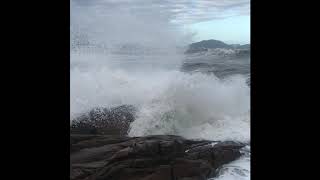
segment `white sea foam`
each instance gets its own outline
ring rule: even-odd
[[[179,72],[171,73],[171,77],[162,83],[161,90],[157,92],[141,106],[136,120],[131,125],[131,129],[128,135],[137,136],[156,134],[175,134],[190,138],[199,138],[217,140],[230,140],[249,141],[249,136],[250,119],[249,116],[250,106],[249,89],[245,82],[244,78],[239,76],[228,79],[221,80],[212,75],[205,75],[200,73],[191,75]]]
[[[224,79],[220,79],[213,75],[199,73],[189,74],[178,71],[184,56],[176,47],[180,46],[184,36],[180,36],[170,24],[161,16],[149,14],[148,16],[130,14],[130,11],[112,8],[108,8],[104,5],[96,4],[92,1],[88,5],[82,6],[72,1],[71,6],[71,40],[72,44],[71,55],[70,83],[71,95],[71,118],[94,107],[111,107],[126,104],[133,105],[138,108],[137,118],[131,125],[129,136],[140,136],[154,134],[174,134],[183,136],[187,138],[197,138],[213,140],[227,140],[250,141],[250,89],[246,83],[246,78],[239,75]],[[141,44],[156,52],[160,49],[162,53],[147,53],[141,54],[113,53],[120,44]],[[219,176],[219,178],[225,177],[229,180],[236,177],[231,170],[229,175]],[[235,165],[247,167],[247,160],[243,161],[240,159]],[[79,33],[84,39],[79,40]]]
[[[245,81],[246,78],[241,76],[234,76],[222,80],[212,75],[208,75],[200,73],[189,74],[178,71],[177,70],[147,68],[143,66],[132,71],[130,66],[112,65],[107,56],[97,54],[87,55],[76,54],[71,56],[72,62],[76,62],[71,70],[71,115],[75,115],[86,111],[96,106],[109,107],[124,104],[128,104],[135,105],[138,109],[137,119],[132,123],[129,135],[136,136],[155,134],[175,134],[191,138],[200,138],[216,140],[225,140],[229,139],[233,140],[248,141],[250,138],[249,134],[250,122],[249,111],[250,113],[250,90]]]
[[[246,151],[242,157],[238,159],[237,160],[225,165],[219,169],[219,172],[217,177],[209,179],[210,180],[249,180],[251,179],[250,174],[251,165],[250,162],[250,146],[246,146],[244,150],[245,151]]]

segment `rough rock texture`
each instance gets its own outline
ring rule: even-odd
[[[178,136],[160,135],[141,137],[129,137],[110,135],[97,135],[71,134],[70,139],[71,152],[70,155],[70,179],[75,180],[204,180],[215,175],[215,170],[225,164],[238,158],[241,154],[240,149],[244,147],[244,144],[235,142],[218,142],[199,140],[188,140]]]
[[[86,113],[84,113],[71,121],[71,125],[70,132],[76,134],[105,134],[122,135],[126,135],[129,128],[130,123],[134,121],[136,109],[130,105],[124,105],[111,108],[95,108]]]

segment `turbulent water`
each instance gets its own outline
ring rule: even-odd
[[[72,116],[89,110],[94,107],[111,107],[124,104],[134,105],[139,109],[136,120],[131,125],[131,129],[128,135],[139,136],[155,134],[175,134],[190,138],[200,138],[216,140],[235,140],[248,142],[250,139],[249,129],[250,125],[250,89],[246,82],[246,75],[229,73],[225,78],[219,78],[213,74],[208,74],[201,72],[190,73],[181,71],[173,63],[171,68],[167,68],[168,64],[155,63],[139,60],[142,57],[125,55],[110,56],[101,54],[86,54],[76,53],[71,56],[72,61],[85,61],[72,64],[71,72],[71,108]],[[96,64],[87,64],[84,59],[97,60]],[[108,57],[112,60],[108,63]],[[153,59],[157,57],[148,56]],[[103,60],[107,62],[103,65]]]
[[[234,140],[244,142],[250,142],[250,87],[248,83],[250,76],[250,57],[238,58],[226,56],[222,57],[214,54],[200,53],[191,55],[183,53],[184,49],[178,48],[182,46],[179,38],[183,38],[167,28],[168,24],[164,23],[163,19],[154,19],[150,20],[140,16],[133,17],[124,12],[110,10],[107,15],[101,12],[101,4],[82,4],[71,0],[71,67],[70,71],[71,79],[71,110],[70,119],[95,107],[112,107],[125,104],[134,105],[138,110],[136,119],[130,126],[129,136],[141,136],[155,134],[173,134],[195,139],[224,140]],[[250,179],[250,157],[247,153],[240,159],[224,167],[217,179]],[[150,22],[150,26],[144,26],[142,22]],[[119,21],[113,20],[115,16]]]
[[[217,177],[209,179],[210,180],[246,180],[250,179],[250,146],[246,146],[244,149],[244,151],[245,151],[243,156],[237,160],[225,165],[219,169],[219,173],[218,173]]]

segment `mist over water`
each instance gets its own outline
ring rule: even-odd
[[[157,6],[149,6],[155,9],[146,14],[133,13],[135,8],[134,4],[125,8],[115,6],[109,1],[100,1],[96,0],[90,1],[71,0],[71,85],[71,110],[70,119],[95,107],[111,107],[126,104],[135,105],[138,109],[137,118],[131,125],[129,136],[141,136],[153,134],[174,134],[183,136],[187,138],[199,138],[215,140],[227,140],[250,141],[250,116],[250,89],[246,83],[246,76],[236,75],[225,78],[219,78],[213,74],[205,74],[200,72],[191,74],[180,71],[182,63],[186,58],[184,54],[184,48],[190,41],[191,35],[181,33],[175,25],[169,22],[170,15],[157,10]]]

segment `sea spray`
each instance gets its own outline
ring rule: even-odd
[[[156,94],[150,99],[141,105],[137,118],[131,125],[131,129],[128,135],[137,136],[156,134],[175,134],[190,138],[199,138],[217,140],[233,140],[246,141],[250,140],[249,131],[250,124],[249,120],[250,102],[250,96],[249,89],[245,82],[245,77],[239,76],[231,77],[223,80],[219,79],[213,75],[208,75],[197,73],[192,75],[179,72],[175,72],[166,82],[162,84],[162,91]]]
[[[70,96],[71,119],[96,107],[110,108],[125,104],[132,105],[137,108],[137,115],[135,120],[130,126],[129,136],[141,136],[153,134],[174,134],[193,139],[197,138],[213,140],[225,140],[250,141],[250,88],[245,81],[249,78],[241,75],[234,75],[221,79],[212,74],[195,73],[191,74],[181,72],[180,68],[185,57],[183,53],[185,45],[190,42],[190,36],[181,35],[176,26],[169,23],[170,15],[158,10],[156,6],[149,5],[154,9],[146,14],[132,13],[137,6],[133,1],[124,8],[116,6],[115,1],[99,0],[88,1],[76,0],[71,0],[71,40]],[[249,164],[250,158],[245,157],[231,165],[243,168],[245,172],[250,170]],[[222,174],[216,179],[234,179],[240,176],[233,176],[234,170]],[[244,179],[248,179],[249,174],[245,173]]]

